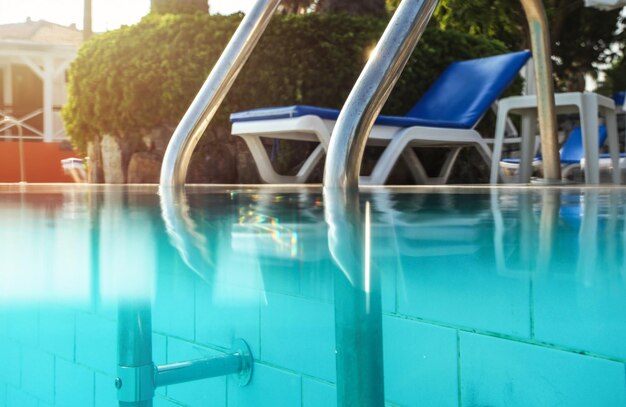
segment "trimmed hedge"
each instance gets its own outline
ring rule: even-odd
[[[187,15],[148,15],[140,23],[96,36],[82,47],[70,70],[68,102],[63,111],[66,128],[75,147],[84,153],[88,142],[103,134],[112,134],[133,144],[156,128],[175,125],[183,115],[241,20],[241,15],[224,16],[199,14]],[[308,104],[331,107],[341,107],[387,22],[383,19],[342,15],[305,14],[275,17],[210,126],[229,126],[228,115],[233,112],[252,108],[296,104]],[[428,28],[383,111],[387,114],[405,114],[447,64],[457,60],[492,55],[508,51],[502,43],[462,33]]]

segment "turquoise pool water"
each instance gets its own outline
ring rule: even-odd
[[[363,192],[358,199],[324,196],[319,189],[264,189],[192,188],[168,203],[160,199],[155,188],[0,187],[0,406],[117,406],[119,394],[114,385],[120,361],[149,346],[152,362],[158,365],[225,354],[237,337],[249,344],[255,360],[251,384],[241,388],[233,375],[158,388],[151,402],[124,405],[187,406],[343,406],[380,405],[405,406],[626,406],[626,189],[415,189]],[[130,339],[144,328],[152,333],[141,347],[129,347]]]

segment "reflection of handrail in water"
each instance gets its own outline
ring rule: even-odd
[[[189,214],[189,207],[186,196],[183,189],[166,187],[160,189],[159,193],[160,197],[161,213],[166,226],[166,230],[171,240],[172,245],[176,248],[186,265],[205,281],[210,282],[211,280],[205,271],[207,266],[212,268],[214,265],[210,258],[207,246],[207,239],[203,234],[197,231],[197,226]]]
[[[378,407],[384,405],[384,387],[382,333],[381,279],[380,270],[370,268],[370,240],[369,203],[364,217],[361,212],[358,192],[353,189],[325,188],[324,193],[325,216],[328,227],[328,240],[329,250],[335,263],[334,282],[336,357],[337,375],[337,400],[340,407],[360,406],[365,407]]]
[[[168,386],[203,379],[234,374],[239,386],[245,386],[250,382],[254,360],[248,345],[243,339],[235,339],[233,346],[225,355],[177,362],[164,365],[156,365],[152,359],[151,311],[149,302],[120,302],[118,309],[118,355],[117,376],[115,383],[118,390],[117,397],[121,405],[140,407],[152,406],[152,401],[157,387]],[[191,219],[186,195],[183,188],[164,187],[159,190],[161,214],[166,226],[166,230],[174,246],[187,266],[206,282],[212,282],[211,275],[207,271],[214,272],[214,265],[209,256],[206,237],[198,231],[195,222]]]
[[[25,174],[25,168],[24,159],[25,161],[24,153],[23,138],[24,140],[23,134],[22,123],[16,119],[10,116],[4,116],[4,118],[0,120],[0,126],[8,123],[12,124],[18,128],[18,141],[20,173],[20,183],[26,183]]]

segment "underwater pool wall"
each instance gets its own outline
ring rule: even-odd
[[[530,253],[537,248],[537,241],[523,241],[508,228],[497,255],[493,243],[494,230],[491,218],[464,218],[433,229],[424,224],[417,229],[401,222],[371,231],[376,253],[371,269],[380,270],[386,401],[390,406],[557,405],[626,405],[626,327],[622,311],[626,309],[624,258],[624,219],[621,213],[615,220],[561,222],[559,238],[552,242],[554,257],[541,266],[519,249],[530,244]],[[138,270],[139,262],[123,271],[153,275],[151,290],[154,363],[162,364],[226,353],[235,338],[245,338],[256,360],[251,384],[240,388],[234,379],[223,377],[157,389],[154,406],[286,406],[323,407],[336,405],[334,276],[328,247],[313,243],[327,236],[324,222],[285,226],[297,240],[297,247],[284,247],[257,226],[225,221],[207,242],[215,274],[210,282],[191,272],[163,234],[136,233],[132,240],[119,242],[103,232],[99,236],[101,247],[129,246],[129,253],[139,251],[149,269]],[[117,304],[102,293],[120,276],[118,268],[124,259],[113,261],[101,252],[99,273],[84,285],[100,293],[99,301],[77,299],[72,310],[49,301],[0,304],[0,406],[117,406],[115,386],[117,351]],[[145,231],[150,222],[132,210],[119,221],[129,230]],[[23,239],[32,239],[41,225],[16,222],[11,228],[23,227]],[[519,215],[504,210],[503,221],[515,226]],[[79,227],[72,239],[90,241]],[[84,265],[89,260],[76,253],[75,265]],[[104,208],[102,220],[113,215]],[[591,234],[581,234],[581,228],[591,228]]]

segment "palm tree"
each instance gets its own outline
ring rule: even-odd
[[[92,0],[84,0],[84,7],[83,30],[83,41],[87,40],[91,37],[92,33]]]
[[[208,0],[151,0],[151,13],[162,14],[168,13],[181,14],[189,14],[199,12],[208,13],[209,9]]]

